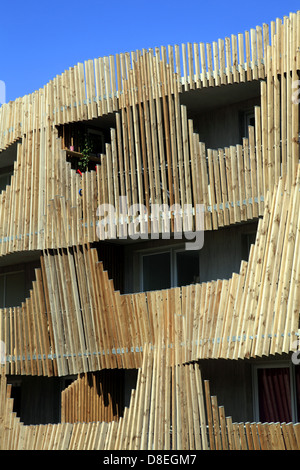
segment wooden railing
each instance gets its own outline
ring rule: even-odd
[[[69,122],[91,119],[143,101],[170,93],[180,92],[208,86],[216,86],[265,78],[270,73],[274,79],[285,74],[288,81],[292,70],[292,76],[300,67],[300,58],[297,43],[299,24],[299,11],[269,24],[264,24],[244,33],[221,39],[211,44],[193,43],[157,48],[150,49],[90,60],[78,64],[53,78],[47,85],[31,94],[3,105],[0,109],[0,148],[5,148],[16,139],[32,130],[41,129],[49,120],[56,125]]]
[[[297,46],[299,13],[272,24],[270,34],[268,27],[258,28],[236,38],[207,47],[206,56],[203,44],[184,47],[182,58],[177,47],[168,49],[168,63],[165,48],[155,54],[148,52],[119,55],[116,68],[112,58],[96,59],[94,70],[92,61],[87,61],[85,78],[82,65],[58,77],[44,89],[0,108],[0,136],[4,137],[2,148],[22,137],[11,183],[0,195],[0,254],[4,255],[14,251],[65,247],[97,240],[97,208],[102,204],[113,204],[116,210],[117,220],[126,220],[120,212],[119,197],[126,197],[127,204],[143,204],[150,214],[151,204],[178,204],[184,211],[184,204],[191,204],[195,215],[197,203],[204,206],[204,229],[208,230],[261,216],[268,190],[272,192],[281,175],[291,187],[296,177],[299,155],[299,117],[298,88],[299,52]],[[180,103],[180,95],[183,91],[205,86],[213,86],[261,78],[260,106],[255,107],[255,127],[249,127],[249,138],[244,138],[242,144],[220,149],[205,148],[194,128],[194,121],[187,116],[187,108]],[[90,119],[113,111],[116,115],[116,128],[111,129],[111,141],[107,146],[96,171],[87,172],[81,177],[72,170],[58,139],[55,124]],[[195,216],[187,218],[188,230],[195,229]],[[160,233],[169,222],[161,220],[159,229]],[[121,98],[113,99],[117,90],[121,91]],[[18,132],[13,123],[23,122]],[[108,82],[112,83],[112,89],[106,92]],[[177,81],[183,70],[184,79]],[[124,230],[118,226],[118,236]],[[235,57],[239,50],[239,62]]]
[[[154,130],[157,123],[148,132],[147,142],[126,146],[124,142],[130,140],[132,130],[129,124],[130,115],[117,118],[117,130],[111,129],[111,144],[106,144],[106,154],[102,156],[96,171],[85,172],[81,176],[74,171],[66,160],[66,152],[60,148],[60,140],[55,141],[55,133],[45,130],[24,137],[22,144],[18,144],[18,154],[10,184],[0,195],[0,255],[18,251],[65,247],[123,235],[129,232],[129,222],[124,222],[129,216],[129,210],[136,204],[146,209],[145,227],[146,233],[161,233],[168,230],[173,231],[175,216],[165,212],[154,225],[151,212],[153,206],[174,208],[179,207],[182,211],[180,218],[187,231],[194,231],[196,227],[196,210],[199,206],[204,215],[202,229],[208,230],[259,217],[263,212],[265,192],[270,186],[264,181],[269,170],[269,162],[261,162],[260,147],[256,147],[254,129],[250,127],[250,137],[240,145],[218,150],[207,149],[193,130],[193,122],[187,119],[186,107],[178,107],[177,128],[180,132],[169,159],[162,151],[152,151],[152,143],[156,141],[156,148],[161,147],[162,136]],[[100,231],[100,216],[97,209],[106,204],[112,205],[116,215],[116,232],[111,225],[112,235]],[[133,132],[141,134],[141,128],[136,121],[133,126]],[[119,201],[125,197],[127,209],[123,210]],[[133,230],[137,230],[136,224],[132,224]],[[191,212],[185,214],[186,207]],[[146,151],[141,155],[142,148]]]
[[[202,379],[201,370],[197,364],[189,364],[170,367],[169,349],[161,344],[153,350],[150,346],[144,345],[145,354],[142,366],[139,370],[136,388],[132,390],[130,404],[118,421],[97,421],[92,414],[87,422],[66,422],[44,425],[24,425],[13,410],[13,400],[10,396],[10,386],[6,384],[6,375],[1,375],[0,392],[0,417],[0,450],[111,450],[175,450],[180,454],[180,450],[187,450],[191,453],[196,450],[300,450],[300,424],[288,423],[252,423],[233,422],[232,417],[226,417],[224,406],[218,406],[217,396],[211,396],[209,382]],[[86,395],[85,407],[92,409],[93,394]]]
[[[298,328],[300,304],[299,289],[299,233],[300,173],[291,190],[280,179],[272,197],[267,197],[263,218],[259,220],[256,242],[251,248],[248,262],[242,261],[239,273],[234,273],[229,280],[219,280],[166,290],[123,295],[114,290],[114,286],[98,257],[96,249],[90,249],[88,245],[44,251],[41,260],[41,269],[36,269],[36,278],[29,298],[19,307],[0,310],[0,338],[6,345],[6,372],[17,374],[65,375],[109,368],[140,368],[143,358],[143,347],[144,343],[157,344],[158,335],[163,331],[166,343],[172,347],[172,363],[183,363],[204,358],[220,358],[235,359],[289,352],[295,350],[299,332]]]

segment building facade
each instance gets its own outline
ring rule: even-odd
[[[87,61],[70,68],[35,92],[0,106],[0,330],[1,352],[0,412],[0,449],[173,449],[300,449],[299,351],[300,273],[299,204],[300,200],[299,133],[300,11],[238,35],[208,44],[191,43],[132,52]]]

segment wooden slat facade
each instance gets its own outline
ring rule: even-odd
[[[123,416],[116,421],[109,410],[98,420],[102,405],[94,401],[93,389],[81,388],[80,383],[85,377],[80,378],[65,391],[77,406],[71,408],[71,414],[76,410],[76,416],[69,416],[70,420],[56,424],[40,425],[24,425],[13,411],[13,400],[10,396],[10,388],[6,383],[5,375],[1,375],[1,407],[0,436],[1,450],[156,450],[187,450],[191,451],[206,450],[298,450],[300,443],[299,424],[287,423],[233,422],[231,417],[227,416],[223,406],[219,405],[216,396],[210,394],[210,382],[203,380],[199,366],[195,363],[170,366],[169,356],[170,350],[161,346],[153,349],[150,345],[146,345],[143,364],[139,371],[136,389],[132,390],[129,406],[124,409]],[[68,416],[68,403],[63,401],[64,413]]]
[[[12,254],[40,250],[40,260],[30,294],[21,305],[0,309],[0,341],[5,345],[0,386],[0,449],[103,449],[120,450],[165,449],[181,450],[220,449],[239,450],[300,449],[299,423],[273,423],[233,422],[210,390],[210,384],[202,375],[199,361],[203,359],[241,360],[291,353],[298,343],[300,302],[300,264],[299,214],[300,192],[298,75],[300,68],[300,11],[275,22],[211,44],[193,43],[157,48],[90,60],[70,68],[30,95],[2,105],[0,109],[0,159],[17,142],[17,151],[10,183],[0,194],[0,259]],[[158,291],[126,294],[120,292],[108,274],[109,257],[99,255],[92,243],[137,235],[140,229],[147,234],[175,233],[175,214],[172,210],[153,220],[149,211],[153,204],[192,209],[181,213],[181,221],[190,233],[196,229],[198,207],[203,211],[203,230],[207,232],[258,219],[257,236],[248,258],[230,278]],[[200,93],[204,89],[251,83],[259,80],[260,105],[255,106],[254,124],[240,143],[222,148],[209,148],[202,142],[195,123],[181,99],[184,93]],[[24,425],[14,411],[6,375],[60,377],[74,375],[78,377],[62,394],[61,423],[45,425]],[[76,154],[65,147],[67,125],[104,118],[114,115],[115,125],[110,127],[108,141],[93,170],[77,173],[67,158]],[[138,369],[137,386],[132,391],[129,407],[114,408],[119,390],[109,374],[112,369]],[[97,210],[106,203],[114,207],[117,224],[111,224],[105,232]],[[139,225],[127,210],[134,203],[148,210]],[[114,390],[113,401],[106,402],[99,390]],[[119,198],[125,198],[127,207],[123,212]]]

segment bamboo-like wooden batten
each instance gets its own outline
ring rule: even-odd
[[[102,371],[85,374],[80,374],[77,379],[62,392],[61,407],[61,422],[71,423],[103,421],[105,422],[118,421],[124,412],[123,385],[122,371],[116,370],[112,375],[111,371],[103,370]]]
[[[167,162],[163,150],[159,153],[154,152],[152,140],[158,145],[160,139],[154,123],[146,130],[151,133],[143,145],[140,141],[131,147],[126,144],[130,139],[132,119],[124,114],[117,116],[117,130],[111,129],[111,144],[106,144],[106,152],[96,170],[78,175],[66,160],[66,151],[61,149],[61,142],[54,131],[44,129],[26,136],[18,146],[18,155],[10,185],[0,194],[0,216],[2,221],[0,233],[0,252],[2,256],[12,252],[73,246],[79,244],[140,233],[161,233],[173,231],[176,218],[181,220],[186,232],[196,231],[199,211],[203,216],[202,229],[210,230],[262,216],[268,190],[272,191],[280,176],[290,183],[296,178],[298,150],[293,158],[289,151],[289,162],[282,159],[287,146],[282,142],[276,146],[264,143],[267,123],[264,117],[265,82],[262,82],[262,107],[256,107],[255,128],[249,126],[249,138],[243,138],[243,144],[217,150],[207,149],[193,130],[193,121],[187,118],[186,107],[180,105],[177,97],[178,123],[171,129],[173,136],[177,132],[179,136],[172,152],[171,160]],[[102,228],[99,208],[109,204],[115,210],[116,223]],[[141,219],[141,225],[128,222],[130,210],[134,206],[145,207],[146,213]],[[166,205],[170,210],[156,216],[151,211],[155,204],[160,208]],[[133,130],[138,134],[142,133],[139,120],[133,123]],[[125,210],[120,204],[125,197]],[[141,151],[142,147],[144,151],[142,164]]]
[[[140,368],[143,358],[143,345],[147,343],[156,344],[158,336],[163,330],[168,345],[172,348],[172,363],[183,363],[204,358],[240,359],[293,351],[299,335],[299,265],[298,261],[299,239],[299,227],[300,169],[298,177],[290,191],[281,178],[272,197],[268,197],[263,216],[259,221],[256,242],[251,248],[248,262],[242,261],[239,273],[234,273],[229,280],[219,280],[166,290],[123,295],[114,290],[114,286],[98,257],[96,249],[87,245],[65,249],[45,250],[41,258],[41,269],[36,269],[36,278],[29,298],[19,307],[0,310],[0,339],[5,343],[7,360],[6,373],[24,374],[63,375],[99,370],[106,368]]]
[[[2,149],[21,138],[11,183],[0,195],[1,240],[0,253],[4,255],[13,251],[62,247],[98,240],[97,223],[97,209],[100,204],[114,204],[118,223],[117,236],[123,234],[126,215],[121,212],[119,196],[126,197],[127,205],[140,204],[145,206],[150,217],[151,204],[178,204],[183,210],[186,203],[195,211],[197,204],[203,204],[205,231],[262,215],[267,190],[272,191],[280,176],[286,178],[290,185],[295,181],[299,156],[299,110],[297,86],[298,81],[297,66],[299,61],[297,45],[299,12],[273,26],[270,45],[268,28],[264,28],[265,36],[263,41],[261,28],[245,38],[247,52],[251,44],[252,58],[246,53],[246,70],[244,75],[243,61],[236,66],[239,72],[234,75],[230,59],[230,43],[223,52],[219,52],[220,66],[212,71],[213,81],[207,78],[206,66],[197,66],[197,61],[205,58],[203,46],[197,54],[197,45],[182,48],[189,53],[180,57],[178,48],[169,48],[169,64],[166,59],[166,51],[146,52],[118,57],[123,67],[113,67],[113,60],[104,60],[103,65],[93,70],[91,60],[86,65],[86,77],[84,83],[83,70],[74,76],[91,95],[74,101],[82,104],[81,112],[65,119],[56,121],[53,116],[71,116],[72,101],[67,92],[69,80],[66,72],[56,81],[54,97],[64,102],[44,120],[45,110],[51,105],[45,103],[45,95],[32,94],[32,105],[25,96],[22,125],[19,133],[3,131],[4,135],[12,137]],[[249,137],[244,139],[242,144],[223,149],[206,149],[194,129],[193,119],[187,118],[187,108],[179,103],[181,92],[206,85],[213,86],[254,79],[261,79],[261,105],[255,108],[255,128],[249,128]],[[116,115],[116,128],[111,128],[111,139],[96,171],[85,173],[82,178],[74,172],[66,161],[66,153],[57,137],[55,125],[102,116],[113,111]],[[100,85],[105,77],[111,83],[113,70],[127,70],[119,78],[122,100],[114,101],[109,90],[102,102],[94,91],[92,76]],[[3,106],[0,110],[0,126],[10,122],[7,114],[10,107],[19,106],[19,100]],[[180,60],[185,63],[183,83],[176,87],[173,78],[178,77]],[[157,220],[157,231],[161,232],[169,226],[170,220]],[[195,229],[195,213],[187,218],[188,230]],[[18,120],[16,110],[11,108],[10,114],[13,120]],[[237,41],[232,38],[232,52],[234,58]],[[188,72],[188,63],[191,70],[195,69],[194,82]],[[80,94],[80,87],[70,86],[71,97],[74,89]],[[63,83],[65,96],[57,97]],[[229,65],[223,69],[225,54]],[[150,231],[150,219],[144,219],[147,224]],[[172,72],[175,61],[178,71]],[[222,80],[222,69],[227,80]],[[170,214],[171,228],[174,215]],[[97,71],[102,73],[97,80]]]
[[[197,43],[182,44],[181,48],[177,45],[119,54],[112,56],[90,60],[78,64],[53,78],[45,87],[21,98],[3,105],[0,110],[1,142],[0,148],[4,148],[24,133],[39,129],[50,121],[56,124],[91,119],[152,98],[162,97],[168,92],[172,93],[261,79],[277,75],[294,74],[299,67],[300,56],[297,46],[300,16],[298,11],[276,21],[253,28],[249,31],[220,40],[211,44]]]
[[[299,200],[300,194],[298,73],[300,69],[300,11],[275,22],[211,44],[186,44],[140,51],[86,61],[57,76],[42,89],[0,107],[0,157],[16,141],[18,150],[11,182],[0,195],[0,255],[41,249],[41,268],[37,270],[29,297],[21,305],[0,310],[0,340],[5,344],[5,358],[0,387],[0,448],[11,449],[299,449],[299,423],[233,423],[210,393],[208,381],[203,382],[197,360],[205,358],[241,359],[287,353],[298,348],[300,299],[299,294]],[[259,218],[256,242],[251,248],[249,259],[229,280],[218,279],[210,282],[160,291],[121,295],[116,289],[90,243],[111,236],[99,234],[97,210],[101,204],[111,204],[116,208],[117,236],[129,235],[119,197],[126,197],[127,204],[143,204],[149,212],[153,203],[183,206],[190,203],[193,212],[181,215],[189,230],[195,230],[197,204],[203,205],[204,231]],[[260,80],[260,105],[255,107],[255,123],[241,144],[219,149],[206,148],[180,100],[182,93]],[[78,373],[78,380],[65,391],[62,412],[68,422],[42,426],[24,426],[13,410],[5,374],[19,375],[64,376]],[[86,377],[98,370],[139,368],[137,386],[122,417],[97,414],[76,416],[67,399],[87,392]],[[110,129],[110,138],[95,170],[79,175],[71,168],[56,126],[99,118],[114,113],[117,126]],[[171,212],[166,219],[157,220],[156,233],[163,233],[174,220]],[[100,399],[93,389],[93,402],[106,414]]]
[[[183,364],[170,367],[169,349],[161,347],[153,349],[146,344],[143,364],[138,373],[137,387],[132,392],[129,407],[125,408],[124,415],[117,421],[98,421],[66,422],[44,425],[24,425],[13,411],[13,400],[10,396],[10,387],[6,383],[5,375],[2,375],[0,384],[1,398],[0,445],[1,450],[147,450],[243,450],[298,450],[300,443],[300,425],[291,423],[267,423],[233,422],[230,416],[226,417],[224,406],[220,406],[216,396],[211,396],[209,382],[202,379],[200,367],[196,364]],[[88,398],[84,405],[88,408],[91,403]]]

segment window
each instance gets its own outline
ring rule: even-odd
[[[255,127],[255,116],[253,108],[243,112],[241,114],[240,128],[241,134],[241,140],[244,138],[248,138],[249,136],[249,131],[248,127],[251,126]]]
[[[142,260],[142,274],[143,290],[146,291],[169,288],[171,287],[171,255],[169,251],[164,253],[143,255]]]
[[[25,271],[16,271],[7,273],[0,274],[0,308],[17,306],[21,304],[24,300],[25,294]]]
[[[141,284],[141,291],[147,291],[165,289],[177,286],[181,286],[193,284],[199,281],[199,251],[189,250],[169,248],[169,249],[158,252],[142,252],[140,258],[141,268],[140,272]]]
[[[194,254],[194,251],[176,251],[176,286],[181,286],[193,284],[199,282],[199,253]]]
[[[281,363],[279,364],[273,363],[256,366],[254,368],[254,417],[255,421],[264,422],[298,422],[300,417],[299,395],[300,377],[300,373],[299,366],[295,366],[291,363]]]

